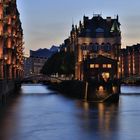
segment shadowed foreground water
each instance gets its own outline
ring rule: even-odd
[[[120,97],[120,102],[117,104],[113,104],[109,105],[100,103],[98,104],[89,103],[70,99],[63,96],[47,89],[47,87],[42,85],[23,85],[22,87],[21,94],[10,101],[7,106],[3,106],[0,111],[0,140],[63,140],[112,140],[140,140],[140,94],[136,91],[140,91],[138,87],[122,87],[122,92],[125,92]],[[125,93],[130,93],[132,91],[130,95]],[[136,92],[137,94],[131,94]]]

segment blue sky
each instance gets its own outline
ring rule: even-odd
[[[93,14],[101,14],[105,18],[110,15],[113,19],[115,17],[114,16],[118,14],[121,25],[122,37],[122,47],[126,47],[124,46],[129,45],[140,43],[140,0],[39,0],[37,3],[37,0],[17,0],[18,6],[18,8],[20,12],[20,16],[24,33],[25,49],[25,54],[26,52],[27,54],[30,49],[36,50],[39,48],[49,48],[53,45],[59,45],[64,42],[62,41],[65,39],[69,36],[69,32],[70,32],[72,22],[73,22],[78,25],[79,20],[83,20],[83,15],[89,16],[91,19]]]

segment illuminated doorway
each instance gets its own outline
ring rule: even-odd
[[[105,82],[106,81],[110,78],[110,73],[106,72],[104,72],[103,71],[102,76]]]

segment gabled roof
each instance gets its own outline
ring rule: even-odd
[[[120,24],[118,20],[118,18],[114,19],[108,18],[105,19],[100,16],[102,15],[97,15],[99,16],[93,16],[93,18],[89,19],[88,17],[84,16],[83,20],[84,18],[84,20],[82,25],[84,26],[81,26],[80,25],[82,24],[78,25],[81,27],[78,28],[80,28],[79,33],[79,37],[86,37],[88,34],[88,37],[93,37],[93,38],[95,37],[96,38],[98,33],[103,33],[104,37],[111,37],[115,35],[113,33],[115,32],[120,33]]]

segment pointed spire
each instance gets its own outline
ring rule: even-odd
[[[75,29],[76,33],[78,33],[78,29],[77,25],[75,25]]]
[[[74,28],[74,24],[72,24],[72,30]]]
[[[118,24],[116,20],[115,19],[111,28],[111,31],[109,32],[120,32],[120,30]]]
[[[82,24],[80,20],[79,22],[79,28],[81,29],[82,28]]]
[[[119,17],[117,13],[117,22],[119,19]]]
[[[74,35],[75,29],[74,24],[72,24],[71,36],[73,33]]]
[[[72,24],[72,31],[76,30],[75,29],[74,24]]]
[[[74,21],[72,17],[72,31],[74,31]]]
[[[83,23],[85,20],[85,13],[83,17]]]

